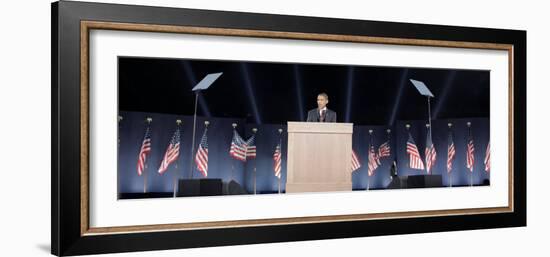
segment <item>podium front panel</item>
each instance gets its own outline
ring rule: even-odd
[[[309,192],[352,191],[351,172],[351,160],[352,142],[353,124],[345,123],[319,123],[289,122],[288,127],[287,177],[286,193]]]

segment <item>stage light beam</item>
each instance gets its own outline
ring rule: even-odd
[[[455,70],[451,70],[446,80],[442,91],[436,105],[434,109],[433,116],[434,119],[438,118],[440,112],[442,107],[444,106],[444,102],[445,102],[449,91],[455,79],[457,71]]]
[[[304,112],[304,110],[302,98],[302,93],[301,88],[302,90],[301,77],[299,71],[298,65],[294,64],[293,67],[294,72],[297,101],[299,113],[300,121],[305,121]]]
[[[398,89],[391,115],[389,121],[388,126],[392,126],[395,121],[398,109],[399,109],[400,102],[405,84],[406,84],[409,70],[405,68],[402,73],[399,89]]]
[[[256,100],[253,89],[248,67],[246,63],[241,63],[241,68],[243,76],[243,80],[244,80],[247,91],[247,95],[249,99],[252,110],[253,111],[256,124],[262,124],[258,109],[256,102]]]
[[[350,119],[351,109],[352,92],[354,83],[353,77],[354,79],[354,68],[353,66],[349,66],[348,70],[347,85],[347,95],[346,100],[347,98],[346,105],[345,122],[348,123],[349,123]]]

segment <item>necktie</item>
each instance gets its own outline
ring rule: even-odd
[[[320,122],[325,122],[325,114],[326,110],[323,110],[321,111]]]

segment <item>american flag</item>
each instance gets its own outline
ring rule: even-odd
[[[281,176],[281,167],[282,163],[281,152],[281,142],[279,142],[276,147],[274,152],[273,157],[274,165],[273,163],[274,172],[275,176],[279,178],[280,180]]]
[[[208,152],[207,133],[207,129],[205,129],[202,137],[196,154],[195,161],[198,170],[202,173],[204,177],[207,177],[208,171]]]
[[[146,158],[149,153],[150,153],[151,149],[151,137],[150,128],[148,125],[145,132],[144,138],[141,145],[140,151],[138,157],[137,168],[137,172],[139,176],[141,176],[145,168]]]
[[[352,149],[351,167],[351,170],[352,172],[360,168],[361,166],[360,160],[359,159],[355,151]]]
[[[180,137],[180,132],[179,128],[177,128],[170,141],[170,143],[165,153],[164,157],[158,170],[158,173],[163,174],[168,168],[170,164],[176,161],[179,155]]]
[[[389,140],[383,143],[383,144],[379,146],[378,151],[378,156],[379,158],[386,157],[390,156],[391,154],[390,144]]]
[[[486,153],[484,161],[485,167],[485,171],[489,172],[490,170],[490,142],[488,142],[486,150]]]
[[[424,169],[424,165],[420,155],[417,147],[409,131],[409,137],[407,143],[407,153],[409,156],[409,164],[410,168],[423,170]]]
[[[237,132],[238,131],[234,130],[234,134],[232,140],[230,149],[229,153],[232,158],[245,162],[246,158],[247,144],[246,143],[240,136]]]
[[[430,173],[432,169],[436,162],[436,152],[435,147],[433,143],[431,133],[431,129],[428,129],[428,133],[427,137],[425,153],[426,163],[426,167],[427,173]]]
[[[474,146],[474,142],[472,137],[470,134],[467,145],[466,161],[466,165],[470,172],[473,172],[474,166],[474,150],[475,152]]]
[[[452,169],[452,164],[454,160],[456,152],[455,153],[455,148],[453,140],[452,132],[449,132],[448,146],[447,157],[447,172],[450,173]]]
[[[371,144],[368,156],[368,176],[372,176],[374,174],[374,170],[378,168],[379,162],[378,164],[378,159],[376,155],[376,153],[374,149],[374,146]]]
[[[256,158],[256,150],[255,139],[255,135],[254,133],[246,142],[247,147],[246,150],[246,159],[251,159]]]

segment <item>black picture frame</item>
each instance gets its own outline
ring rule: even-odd
[[[51,39],[52,51],[52,129],[51,196],[52,200],[51,217],[51,252],[54,256],[154,250],[279,242],[372,236],[448,231],[526,226],[526,31],[370,21],[217,11],[159,7],[63,1],[52,3],[52,35]],[[82,212],[87,203],[82,201],[82,150],[81,67],[81,21],[89,21],[160,25],[290,32],[295,33],[361,36],[402,39],[472,42],[513,45],[513,124],[510,124],[513,135],[513,195],[514,208],[511,212],[462,215],[446,215],[427,217],[399,218],[295,224],[158,231],[99,234],[82,234]]]

